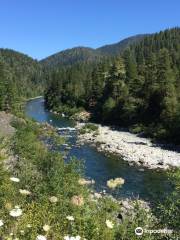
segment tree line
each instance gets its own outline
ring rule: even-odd
[[[36,96],[43,92],[44,89],[43,82],[44,81],[42,67],[39,63],[26,55],[20,53],[12,50],[6,49],[0,49],[0,110],[11,111],[18,107],[22,100],[22,99],[26,99],[31,97]]]
[[[123,127],[127,127],[136,133],[141,132],[157,139],[162,139],[175,142],[180,143],[180,109],[180,28],[174,28],[163,31],[159,33],[146,36],[140,41],[131,45],[126,49],[117,57],[112,57],[106,58],[99,63],[79,63],[72,66],[58,68],[49,74],[49,83],[45,93],[45,98],[47,107],[57,111],[62,111],[62,106],[67,106],[67,108],[78,108],[82,107],[91,112],[94,120],[103,123],[117,125]]]

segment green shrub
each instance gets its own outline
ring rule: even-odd
[[[169,177],[170,182],[171,181],[174,190],[164,197],[163,201],[160,203],[159,204],[155,210],[156,211],[155,213],[158,217],[160,221],[161,226],[165,226],[169,229],[175,230],[173,235],[175,238],[173,239],[177,239],[179,233],[180,215],[180,171],[179,169],[168,173]]]
[[[131,130],[129,131],[135,134],[141,133],[144,129],[144,126],[141,124],[136,124],[132,126],[131,126],[129,130]]]
[[[90,123],[88,123],[84,125],[80,130],[80,134],[90,133],[91,132],[96,132],[93,134],[98,134],[98,126],[94,124]]]

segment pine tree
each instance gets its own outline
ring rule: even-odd
[[[92,83],[93,81],[92,87],[90,100],[90,104],[93,108],[100,100],[102,98],[105,85],[107,77],[106,74],[106,68],[104,64],[100,64],[93,70],[92,75]]]
[[[157,69],[157,82],[159,86],[158,90],[161,96],[161,116],[160,116],[163,122],[171,122],[177,110],[177,101],[175,87],[175,78],[171,68],[170,61],[169,53],[168,53],[167,49],[162,49],[159,54],[158,64]]]
[[[130,83],[131,83],[132,80],[137,78],[137,68],[135,58],[130,50],[131,49],[127,49],[124,53],[123,57],[124,57],[126,72],[127,82]]]

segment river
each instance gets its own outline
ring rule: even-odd
[[[84,161],[85,171],[85,176],[95,180],[95,190],[100,191],[105,190],[110,193],[114,195],[115,197],[124,198],[128,197],[129,198],[139,197],[145,200],[152,201],[160,200],[164,193],[168,193],[169,187],[168,180],[166,174],[162,171],[153,170],[145,169],[134,166],[129,166],[127,162],[123,161],[120,157],[108,156],[104,154],[99,152],[93,147],[88,144],[84,144],[83,146],[77,146],[77,132],[68,130],[60,131],[59,134],[63,135],[67,138],[67,142],[71,147],[68,152],[67,159],[70,159],[71,157],[75,157],[81,161]],[[55,127],[60,128],[74,127],[74,122],[66,118],[61,117],[55,114],[51,113],[45,109],[44,104],[43,98],[37,98],[39,99],[34,99],[27,102],[25,109],[27,116],[39,122],[47,122]],[[125,183],[122,187],[117,190],[112,192],[107,188],[106,184],[107,180],[116,177],[121,177],[125,179]]]

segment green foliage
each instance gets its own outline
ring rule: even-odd
[[[20,110],[20,104],[23,99],[28,98],[39,95],[43,92],[43,88],[42,81],[44,80],[42,77],[42,69],[38,62],[29,57],[25,55],[12,50],[6,49],[0,49],[0,110],[12,111],[16,112]]]
[[[107,120],[107,119],[111,118],[113,111],[114,107],[115,109],[116,104],[114,99],[110,97],[105,101],[105,102],[102,108],[103,120]]]
[[[45,99],[47,108],[52,109],[56,111],[61,108],[61,105],[66,105],[71,107],[72,108],[84,107],[85,105],[86,100],[87,96],[87,92],[91,83],[86,80],[88,79],[93,66],[92,64],[88,64],[82,63],[84,64],[76,64],[71,67],[62,68],[64,67],[62,67],[56,71],[54,71],[50,74],[50,78],[51,80],[48,87],[45,92]]]
[[[142,124],[134,124],[136,125],[132,125],[130,129],[130,133],[131,132],[135,134],[136,134],[140,133],[144,131],[144,128]]]
[[[60,67],[58,66],[70,66],[82,63],[84,62],[89,63],[99,61],[104,56],[100,54],[95,49],[84,47],[76,47],[74,48],[65,50],[48,57],[45,59],[41,60],[41,64],[46,68],[52,69],[56,69]]]
[[[158,205],[157,209],[155,209],[156,213],[160,220],[160,224],[162,225],[166,224],[166,227],[169,229],[173,229],[174,232],[172,237],[175,237],[171,239],[177,239],[178,236],[179,238],[179,231],[180,211],[180,170],[176,170],[168,173],[169,177],[169,181],[170,180],[172,184],[174,189],[168,196],[164,197],[163,201]]]
[[[88,123],[84,125],[80,130],[80,134],[83,134],[91,132],[97,132],[98,130],[98,126],[94,124],[90,123]]]

